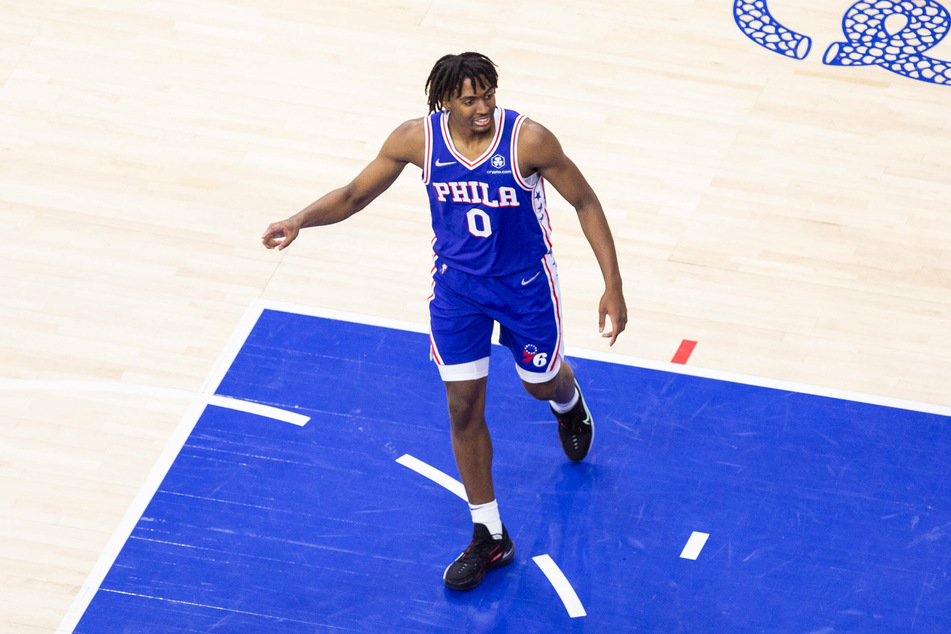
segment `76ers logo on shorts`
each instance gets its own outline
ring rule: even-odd
[[[525,346],[523,353],[523,357],[522,362],[527,365],[534,365],[535,367],[542,368],[547,364],[547,353],[539,353],[537,347],[531,343]]]

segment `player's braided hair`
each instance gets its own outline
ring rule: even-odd
[[[442,110],[444,99],[461,93],[464,81],[468,78],[474,87],[478,84],[480,89],[491,88],[496,88],[498,77],[495,64],[486,56],[476,52],[467,52],[456,55],[445,55],[436,62],[427,80],[425,90],[428,96],[429,109],[431,113]]]

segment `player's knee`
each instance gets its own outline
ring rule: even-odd
[[[544,383],[531,383],[523,380],[522,383],[527,392],[536,399],[546,401],[553,400],[554,396],[557,391],[558,376]]]
[[[458,433],[464,433],[485,424],[484,419],[485,391],[485,379],[468,382],[451,382],[446,384],[450,422],[454,431]]]
[[[464,404],[458,404],[454,406],[450,405],[449,411],[450,423],[453,430],[457,433],[468,433],[477,428],[485,424],[484,416],[484,412],[480,409]]]
[[[574,374],[570,366],[566,363],[561,363],[554,377],[547,381],[534,383],[522,380],[523,385],[527,392],[535,398],[539,400],[562,402],[571,397],[574,390]]]

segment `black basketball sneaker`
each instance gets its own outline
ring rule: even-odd
[[[587,454],[591,446],[594,434],[593,420],[584,399],[576,379],[575,384],[579,394],[579,400],[571,410],[563,414],[552,411],[558,421],[558,430],[561,443],[566,456],[573,462],[580,462]]]
[[[444,574],[444,581],[446,586],[454,590],[469,590],[480,584],[488,570],[506,565],[514,559],[514,545],[503,525],[503,537],[498,540],[494,539],[484,524],[474,524],[473,538],[468,548],[451,564],[447,568]]]

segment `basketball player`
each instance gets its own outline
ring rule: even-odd
[[[593,421],[571,368],[565,360],[558,275],[552,254],[544,185],[546,180],[575,208],[584,233],[599,264],[606,287],[599,306],[599,328],[612,345],[626,326],[627,314],[614,242],[599,200],[575,164],[564,153],[556,137],[543,126],[515,112],[496,106],[497,73],[493,62],[478,52],[444,56],[437,61],[426,83],[430,116],[405,122],[392,132],[377,155],[350,184],[330,192],[289,219],[271,224],[261,238],[265,247],[283,249],[293,243],[301,228],[337,223],[363,209],[395,181],[408,163],[420,168],[430,200],[435,258],[431,298],[431,353],[447,391],[453,453],[466,491],[474,527],[472,543],[444,572],[444,584],[457,591],[477,587],[488,570],[508,564],[514,557],[514,546],[500,518],[491,472],[492,445],[484,413],[493,322],[499,322],[501,343],[510,349],[525,389],[536,399],[549,401],[567,458],[577,463],[587,455],[594,433]]]

